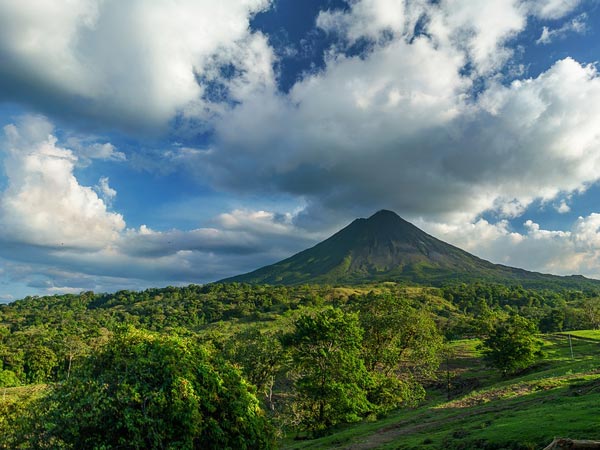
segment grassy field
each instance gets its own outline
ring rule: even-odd
[[[43,384],[39,384],[37,385],[32,385],[16,387],[4,388],[0,388],[0,404],[3,404],[15,402],[21,402],[25,400],[35,398],[43,393],[48,387],[47,385]]]
[[[431,389],[428,401],[418,409],[398,411],[383,420],[343,427],[326,437],[314,440],[294,440],[290,437],[284,443],[284,448],[291,449],[531,449],[541,449],[558,436],[576,439],[600,439],[600,331],[580,331],[570,333],[573,352],[573,359],[567,335],[563,334],[544,336],[544,358],[533,367],[517,376],[504,379],[495,371],[485,367],[478,352],[476,340],[460,341],[452,343],[453,357],[442,365],[441,381],[445,379],[447,367],[451,375],[450,400],[446,397],[445,381]]]
[[[561,333],[562,335],[567,336],[570,334],[572,337],[576,337],[580,338],[593,340],[598,341],[600,341],[600,330],[577,330],[579,331],[574,331]]]

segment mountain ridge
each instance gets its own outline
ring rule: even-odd
[[[600,281],[587,278],[580,275],[562,276],[540,273],[489,262],[450,244],[433,237],[389,210],[380,210],[368,218],[355,219],[347,226],[323,241],[286,259],[250,272],[225,279],[219,282],[244,282],[252,284],[280,284],[285,285],[308,284],[360,284],[385,281],[408,282],[418,284],[440,285],[452,282],[468,282],[481,281],[508,284],[521,284],[528,287],[558,287],[573,288],[600,287]]]

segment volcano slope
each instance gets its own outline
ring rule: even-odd
[[[285,285],[312,284],[353,285],[386,281],[405,282],[423,285],[438,286],[454,282],[490,282],[536,288],[570,288],[579,289],[600,287],[600,281],[589,279],[579,275],[559,276],[539,273],[492,263],[442,241],[426,233],[391,211],[381,210],[367,219],[359,218],[329,238],[314,246],[277,263],[263,267],[251,272],[222,280],[222,282],[241,282],[255,284],[281,284]]]

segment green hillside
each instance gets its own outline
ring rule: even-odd
[[[500,377],[498,373],[486,367],[477,348],[477,340],[456,341],[451,344],[454,354],[441,368],[439,385],[430,391],[427,403],[415,409],[398,411],[383,420],[342,427],[327,437],[309,441],[287,440],[284,448],[297,450],[302,449],[386,449],[421,450],[430,449],[542,449],[556,437],[600,440],[600,413],[598,407],[600,400],[600,343],[598,331],[574,332],[572,339],[573,360],[567,334],[555,334],[544,336],[545,358],[530,369],[507,379]],[[447,367],[450,375],[450,401],[445,384]],[[575,337],[580,334],[593,335],[596,339]]]
[[[600,286],[600,281],[588,279],[581,276],[564,277],[538,273],[491,263],[433,237],[401,218],[394,212],[383,210],[366,219],[357,219],[343,229],[324,241],[287,259],[251,272],[226,279],[221,282],[240,282],[256,284],[271,284],[294,285],[306,283],[348,285],[387,281],[404,282],[438,286],[450,283],[484,281],[511,285],[516,284],[536,288],[587,288]]]

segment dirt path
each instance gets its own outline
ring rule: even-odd
[[[359,442],[355,442],[351,444],[339,448],[339,450],[363,450],[376,449],[385,444],[392,442],[401,436],[424,431],[428,429],[437,429],[441,426],[473,416],[489,413],[496,413],[504,411],[514,410],[516,406],[513,402],[511,405],[497,406],[486,406],[474,409],[459,411],[452,415],[441,419],[432,419],[426,420],[428,415],[424,414],[407,420],[397,422],[379,429]],[[529,400],[525,400],[521,403],[525,403]]]

